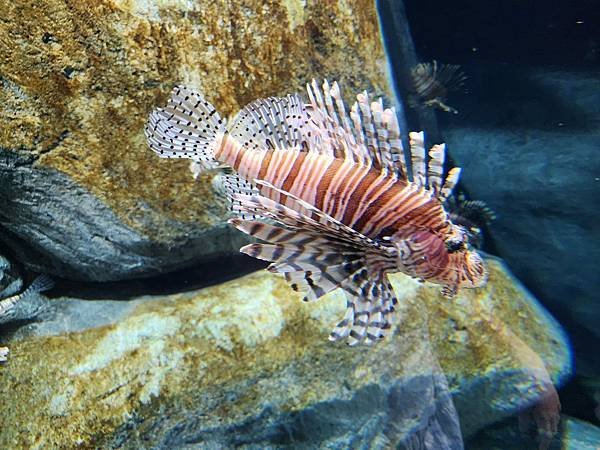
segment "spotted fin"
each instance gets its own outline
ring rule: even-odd
[[[243,232],[267,242],[263,244],[251,244],[242,248],[242,253],[271,262],[270,271],[283,274],[294,290],[304,293],[304,301],[314,301],[339,286],[346,292],[349,306],[345,317],[331,334],[331,339],[347,338],[349,344],[369,343],[382,338],[390,327],[390,317],[396,303],[385,275],[386,270],[393,268],[396,261],[395,248],[385,246],[362,235],[289,193],[282,191],[311,213],[309,217],[267,198],[240,194],[233,197],[243,206],[263,217],[272,220],[276,224],[268,224],[258,221],[248,221],[233,218],[230,223]]]
[[[150,115],[144,130],[150,147],[159,156],[165,158],[185,158],[192,159],[196,164],[192,166],[192,171],[196,177],[202,170],[213,169],[219,166],[219,162],[215,160],[214,153],[219,146],[226,130],[225,123],[213,106],[199,93],[193,91],[183,86],[177,86],[173,90],[165,108],[156,108]]]
[[[309,122],[310,118],[303,101],[299,95],[289,95],[282,98],[273,97],[257,100],[245,106],[234,118],[229,129],[230,134],[243,148],[260,151],[270,149],[287,150],[295,148],[300,148],[310,127]]]
[[[257,213],[252,211],[249,207],[242,211],[241,206],[239,201],[233,198],[237,195],[256,196],[260,195],[259,191],[253,184],[233,173],[218,173],[213,179],[213,186],[215,191],[224,197],[228,205],[229,211],[234,214],[238,214],[242,219],[249,220],[255,219],[259,217]]]

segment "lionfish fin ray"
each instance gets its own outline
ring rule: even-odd
[[[432,196],[437,198],[440,202],[444,203],[451,194],[458,182],[461,169],[456,167],[449,170],[445,177],[443,174],[446,151],[446,144],[440,144],[433,145],[428,153],[425,151],[425,136],[423,132],[409,132],[410,144],[410,155],[412,167],[412,181],[422,188],[431,192]]]
[[[300,149],[308,134],[310,117],[302,99],[298,94],[282,97],[272,97],[256,100],[244,107],[236,116],[231,123],[229,130],[230,136],[244,148],[259,151],[263,151],[268,149],[279,150]]]
[[[332,333],[332,339],[347,338],[350,345],[360,342],[370,343],[379,340],[390,327],[390,316],[396,302],[384,272],[394,269],[397,256],[393,247],[383,245],[364,236],[317,209],[282,190],[311,213],[312,218],[265,197],[251,197],[240,193],[233,198],[240,200],[245,207],[252,208],[263,218],[273,220],[274,224],[236,219],[229,220],[237,229],[267,242],[247,245],[240,250],[250,256],[271,262],[270,271],[283,274],[293,289],[303,293],[306,301],[315,300],[338,287],[342,288],[350,298],[352,306],[344,319]],[[267,183],[256,180],[256,186],[276,189]]]
[[[383,108],[383,99],[370,103],[367,91],[357,94],[356,101],[348,112],[341,95],[338,83],[334,81],[331,86],[325,79],[321,89],[314,79],[307,87],[312,117],[316,129],[314,145],[324,148],[323,152],[355,163],[380,169],[404,179],[406,178],[406,164],[396,112],[394,108]]]
[[[391,328],[391,320],[397,301],[386,274],[382,272],[371,274],[363,269],[347,279],[341,286],[345,290],[347,301],[345,318],[334,328],[330,335],[330,340],[335,341],[346,337],[349,345],[355,345],[359,343],[372,344],[385,337]]]
[[[411,159],[413,179],[414,182],[421,187],[426,188],[427,186],[426,171],[426,156],[424,138],[424,133],[422,132],[409,132],[409,138]]]
[[[366,147],[362,128],[357,127],[356,110],[352,110],[349,118],[337,81],[330,86],[326,79],[323,83],[321,88],[314,79],[306,86],[310,102],[313,129],[311,146],[319,148],[320,152],[337,158],[342,158],[351,162],[367,166],[371,165],[371,157]]]
[[[438,197],[441,193],[443,182],[443,168],[445,157],[445,144],[436,144],[430,149],[429,153],[430,159],[428,165],[427,177],[428,185],[434,196]]]
[[[233,197],[239,195],[256,196],[260,195],[258,189],[250,182],[233,173],[226,174],[222,174],[218,174],[213,180],[213,185],[216,192],[223,194],[227,202],[229,210],[232,214],[240,213],[240,218],[247,220],[257,219],[259,216],[249,209],[242,210],[240,202]]]
[[[192,159],[195,163],[191,169],[196,177],[201,171],[216,168],[221,164],[214,157],[214,153],[220,144],[226,131],[225,120],[221,118],[215,109],[202,95],[183,86],[177,86],[172,91],[170,98],[165,108],[157,108],[149,114],[149,118],[144,129],[149,146],[159,156],[165,158],[185,158]]]
[[[458,182],[461,173],[461,169],[457,167],[453,167],[448,173],[445,178],[444,183],[441,189],[440,194],[440,200],[443,202],[447,200],[451,196],[454,189]]]

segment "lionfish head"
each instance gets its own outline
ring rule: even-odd
[[[449,264],[454,266],[454,269],[460,273],[458,287],[474,288],[484,285],[487,279],[487,274],[483,260],[480,255],[473,247],[472,233],[466,228],[460,225],[452,224],[451,232],[445,241],[445,246],[450,256],[449,260]]]

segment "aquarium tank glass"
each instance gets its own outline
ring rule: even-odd
[[[285,0],[47,0],[0,0],[0,449],[574,449],[600,449],[600,307],[598,303],[600,246],[600,108],[599,9],[595,1]]]

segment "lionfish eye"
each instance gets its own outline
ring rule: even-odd
[[[451,253],[458,251],[464,248],[464,241],[460,240],[449,240],[445,242],[445,243],[447,251]]]

